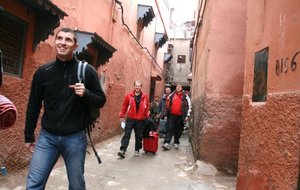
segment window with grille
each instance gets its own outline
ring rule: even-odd
[[[177,63],[186,63],[186,55],[178,55],[177,58]]]
[[[4,72],[12,74],[21,77],[21,72],[23,59],[24,45],[26,27],[26,23],[15,17],[6,12],[1,12],[0,15],[0,48],[2,52],[3,56],[2,59],[3,66],[3,70]]]
[[[267,92],[268,64],[268,58],[269,48],[267,47],[262,50],[255,53],[254,68],[253,90],[252,101],[255,102],[265,102],[267,97]]]
[[[174,48],[173,44],[168,44],[168,52],[169,54],[173,54],[173,50]]]

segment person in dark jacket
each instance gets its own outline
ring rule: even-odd
[[[182,86],[179,82],[176,86],[176,90],[169,95],[166,105],[167,109],[168,124],[165,137],[164,139],[164,143],[163,148],[166,150],[170,150],[170,142],[173,136],[174,136],[174,145],[177,150],[180,143],[180,141],[179,140],[183,130],[184,122],[187,122],[190,116],[191,112],[191,102],[189,96],[184,93],[183,94]]]
[[[165,93],[161,99],[159,103],[158,110],[160,116],[159,129],[159,136],[163,139],[166,133],[166,130],[168,123],[166,112],[166,105],[167,99],[169,96],[171,92],[171,88],[168,86],[166,86],[165,89]]]
[[[155,96],[153,101],[151,102],[150,107],[150,117],[155,123],[157,129],[158,126],[160,117],[158,107],[160,99],[160,97],[159,96]]]
[[[139,151],[142,147],[142,131],[143,123],[146,118],[149,118],[149,102],[147,94],[141,91],[142,85],[141,81],[135,81],[134,84],[134,90],[126,95],[124,99],[121,111],[119,115],[120,121],[123,122],[125,121],[125,113],[127,112],[126,124],[125,127],[124,131],[124,135],[121,141],[120,151],[118,152],[118,156],[121,158],[125,158],[125,153],[129,144],[130,139],[132,131],[133,130],[134,130],[135,136],[135,151],[134,156],[139,156]]]
[[[76,33],[71,28],[62,28],[56,34],[55,38],[56,60],[43,65],[38,68],[33,77],[26,116],[25,132],[25,146],[33,153],[29,169],[26,186],[26,190],[39,189],[44,189],[51,170],[57,161],[60,155],[63,157],[66,167],[70,190],[79,189],[86,189],[84,174],[84,166],[87,144],[85,129],[88,127],[89,111],[89,107],[100,108],[106,103],[106,98],[100,84],[96,70],[91,66],[87,64],[84,84],[78,81],[77,72],[79,61],[75,58],[73,51],[78,47]],[[34,133],[42,106],[44,110],[41,122],[41,130],[37,141],[35,144],[35,137]]]

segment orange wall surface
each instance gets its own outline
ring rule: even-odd
[[[272,0],[252,0],[247,2],[247,27],[246,46],[244,87],[243,104],[243,116],[240,143],[237,189],[258,190],[258,189],[271,190],[282,190],[297,189],[298,185],[299,171],[299,147],[300,95],[300,68],[299,70],[300,56],[296,53],[300,51],[300,1]],[[267,87],[267,97],[265,102],[252,102],[252,97],[254,65],[254,57],[255,53],[267,47],[269,47]],[[294,64],[298,64],[294,71],[290,68]],[[280,64],[276,70],[276,61]],[[292,65],[292,60],[295,55],[294,63]],[[283,64],[281,69],[281,60],[283,60]]]
[[[244,67],[245,34],[246,28],[246,4],[243,0],[235,1],[206,1],[203,20],[201,21],[194,47],[194,53],[192,87],[193,114],[192,131],[191,135],[193,150],[196,157],[213,164],[219,169],[231,173],[237,173],[238,157],[239,141],[241,121],[241,109],[243,85]]]
[[[67,1],[53,0],[52,2],[69,15],[60,21],[60,27],[69,27],[83,31],[94,33],[95,32],[117,50],[105,65],[100,66],[97,71],[100,77],[105,77],[104,87],[107,98],[107,102],[101,110],[100,122],[92,133],[92,137],[95,143],[102,141],[122,132],[118,116],[123,101],[124,95],[133,90],[133,82],[136,80],[141,80],[143,84],[142,90],[149,95],[150,93],[151,71],[157,72],[163,79],[160,81],[156,81],[155,95],[161,96],[163,92],[164,80],[164,71],[160,70],[164,66],[162,57],[167,47],[166,43],[162,48],[158,49],[157,63],[153,60],[147,52],[139,46],[122,23],[122,13],[119,5],[112,0],[71,0]],[[4,73],[3,84],[0,88],[0,93],[10,99],[16,106],[18,110],[18,116],[15,124],[11,129],[0,130],[0,153],[6,160],[6,165],[9,172],[17,171],[27,166],[32,155],[24,149],[24,133],[25,117],[28,98],[32,77],[37,67],[46,62],[55,59],[54,43],[54,36],[50,35],[48,39],[43,42],[40,42],[35,51],[32,50],[32,45],[35,15],[28,14],[28,8],[22,4],[17,0],[2,0],[0,4],[1,7],[24,20],[28,23],[28,27],[23,66],[22,77],[14,77]],[[162,21],[158,13],[158,8],[155,2],[151,1],[151,5],[157,18],[154,18],[147,27],[143,29],[141,37],[141,43],[153,55],[155,50],[154,41],[154,34],[157,30],[157,26],[162,25]],[[137,5],[138,1],[124,1],[122,5],[124,9],[124,22],[136,36],[137,31]],[[149,5],[147,0],[144,5]],[[38,134],[39,126],[35,133]]]

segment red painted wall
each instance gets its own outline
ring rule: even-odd
[[[34,53],[32,49],[33,33],[34,29],[33,25],[35,17],[35,13],[28,13],[27,8],[16,0],[11,1],[5,0],[7,1],[1,1],[0,5],[7,11],[12,13],[21,18],[28,23],[28,29],[26,35],[27,43],[25,43],[23,67],[22,76],[21,78],[5,74],[4,73],[3,79],[3,83],[0,89],[0,93],[10,99],[15,105],[18,111],[17,119],[15,125],[8,129],[0,130],[0,153],[2,157],[6,160],[6,165],[9,172],[18,170],[22,168],[27,165],[29,160],[30,160],[30,156],[27,151],[23,148],[24,142],[24,135],[25,115],[29,92],[31,83],[32,75],[35,70],[41,62],[39,61],[44,61],[46,59],[40,60],[38,56],[34,56]],[[47,53],[51,55],[51,52]]]
[[[205,4],[204,14],[198,18],[204,18],[200,22],[196,37],[194,51],[192,89],[193,112],[191,137],[194,154],[197,158],[213,164],[219,169],[223,171],[235,174],[237,172],[238,158],[239,141],[241,122],[241,116],[244,68],[245,30],[246,32],[246,3],[241,0],[237,1],[203,1]]]
[[[257,0],[247,1],[247,26],[245,68],[243,104],[243,115],[240,145],[237,189],[245,189],[249,190],[266,189],[278,190],[287,189],[297,189],[299,173],[299,147],[300,95],[299,91],[300,87],[300,71],[298,65],[300,61],[300,55],[296,56],[295,60],[297,65],[296,69],[292,72],[291,65],[292,59],[300,49],[300,38],[299,34],[300,30],[300,2],[296,1],[286,1],[282,0],[276,1],[269,0],[263,1]],[[254,66],[254,54],[262,49],[268,47],[269,49],[267,87],[267,100],[264,102],[252,102]],[[281,70],[281,59],[283,59],[283,67]],[[276,70],[276,62],[280,63]]]
[[[158,50],[157,63],[153,61],[147,52],[139,47],[136,41],[130,36],[128,31],[121,21],[122,14],[119,6],[112,0],[83,0],[79,1],[75,0],[66,1],[54,0],[52,2],[69,15],[62,20],[59,27],[69,27],[89,32],[95,32],[111,45],[117,50],[107,64],[99,67],[98,70],[99,76],[105,77],[104,87],[107,97],[107,103],[101,111],[101,121],[95,129],[92,135],[94,142],[99,142],[111,137],[122,132],[119,126],[118,114],[120,110],[124,95],[133,89],[133,82],[136,80],[141,80],[143,84],[142,90],[149,95],[150,91],[151,71],[154,70],[162,76],[163,80],[156,82],[155,96],[163,94],[164,78],[164,73],[159,68],[163,68],[163,53],[166,52],[167,44]],[[55,37],[51,36],[44,42],[40,42],[35,51],[32,50],[32,44],[35,14],[29,14],[27,8],[17,0],[2,0],[0,4],[1,7],[24,20],[28,23],[28,27],[22,77],[16,77],[5,74],[2,87],[0,89],[0,93],[10,99],[16,106],[18,110],[18,117],[14,127],[0,131],[0,154],[6,158],[6,165],[9,172],[13,172],[21,169],[27,166],[31,156],[23,147],[24,141],[24,137],[23,133],[24,129],[26,108],[33,74],[38,66],[55,58],[54,44],[53,43]],[[157,26],[162,25],[162,21],[157,12],[158,9],[154,1],[151,5],[156,16],[147,28],[144,28],[142,32],[141,43],[144,47],[148,48],[151,54],[154,54],[154,34],[157,30]],[[124,10],[124,21],[135,35],[137,27],[137,1],[127,1],[122,3]]]

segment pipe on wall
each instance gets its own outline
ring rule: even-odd
[[[155,58],[150,52],[148,49],[148,48],[142,46],[142,45],[133,33],[129,27],[124,21],[124,16],[123,12],[124,12],[122,4],[122,2],[118,0],[115,0],[116,3],[120,6],[121,10],[121,17],[122,23],[127,29],[130,35],[131,35],[141,48],[142,49],[146,50],[148,54],[149,54],[152,59],[156,64],[163,74],[164,71],[163,70],[157,62]]]

